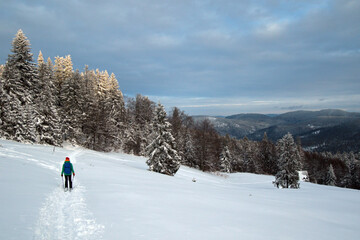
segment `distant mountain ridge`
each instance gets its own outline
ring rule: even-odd
[[[246,136],[249,139],[258,141],[262,139],[265,131],[269,139],[275,142],[289,131],[295,137],[300,139],[304,148],[320,151],[359,151],[360,141],[360,113],[346,111],[335,109],[326,109],[317,111],[296,111],[275,115],[255,114],[251,113],[247,114],[239,114],[228,116],[223,118],[204,116],[194,116],[195,121],[200,121],[206,118],[212,122],[216,130],[222,135],[228,134],[233,137],[240,139]]]

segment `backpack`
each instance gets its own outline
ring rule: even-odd
[[[67,162],[64,163],[64,171],[65,175],[71,175],[71,163],[67,161]]]

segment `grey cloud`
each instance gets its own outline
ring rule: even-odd
[[[360,89],[360,64],[360,30],[357,23],[360,22],[360,1],[336,1],[328,0],[312,2],[300,1],[226,1],[221,2],[213,0],[205,1],[122,1],[114,0],[102,1],[88,0],[66,1],[10,1],[6,4],[0,2],[0,62],[4,63],[9,52],[11,41],[18,28],[22,28],[32,43],[34,56],[41,49],[45,55],[53,57],[71,54],[76,68],[82,69],[85,64],[93,68],[105,69],[116,74],[121,88],[125,94],[133,95],[140,93],[145,95],[182,97],[191,98],[196,97],[215,98],[219,99],[245,97],[274,99],[280,96],[302,99],[316,96],[316,99],[356,94]],[[306,105],[299,102],[292,106]]]
[[[296,106],[291,106],[285,107],[281,107],[281,109],[286,110],[292,110],[290,111],[296,110],[303,109],[304,106],[300,105]]]

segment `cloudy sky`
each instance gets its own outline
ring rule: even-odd
[[[169,109],[175,105],[189,114],[228,115],[247,112],[276,113],[298,110],[311,110],[327,108],[336,108],[352,111],[360,111],[360,0],[318,0],[310,1],[286,0],[147,0],[0,0],[0,63],[4,64],[10,51],[12,41],[18,29],[22,29],[31,42],[33,54],[37,57],[39,50],[47,57],[71,55],[75,68],[82,70],[86,64],[91,68],[114,72],[125,95],[134,97],[138,92],[164,104]]]

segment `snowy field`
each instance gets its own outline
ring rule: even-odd
[[[272,184],[274,177],[242,173],[231,174],[226,177],[202,172],[182,166],[175,177],[171,177],[147,171],[146,158],[117,153],[101,153],[74,147],[55,148],[48,146],[22,144],[10,141],[0,140],[0,239],[125,239],[195,240],[206,239],[300,239],[328,239],[359,239],[360,207],[360,191],[305,183],[301,183],[300,189],[276,189]],[[63,192],[60,174],[61,166],[66,156],[70,157],[75,169],[74,191],[70,192]]]

